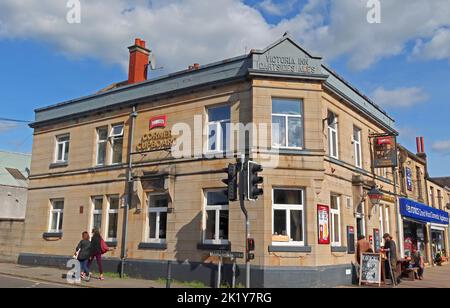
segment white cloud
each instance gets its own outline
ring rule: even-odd
[[[450,154],[450,140],[444,140],[446,141],[441,141],[433,143],[432,148],[435,152],[443,154]]]
[[[378,87],[374,92],[372,96],[374,101],[378,104],[382,106],[399,107],[410,107],[424,102],[428,100],[428,96],[423,89],[418,87],[402,88],[387,90],[382,87]]]
[[[261,2],[255,6],[260,9],[266,13],[270,15],[277,16],[283,16],[290,13],[295,7],[298,3],[298,0],[294,0],[282,1],[275,2],[274,0],[265,0]]]
[[[1,0],[0,5],[0,38],[23,38],[44,41],[54,46],[55,50],[71,57],[87,57],[101,58],[107,63],[118,63],[127,68],[127,48],[136,36],[146,39],[158,57],[158,62],[170,71],[182,68],[193,62],[203,63],[243,54],[246,49],[265,47],[287,31],[294,35],[308,50],[325,57],[327,61],[343,56],[347,57],[350,67],[354,69],[365,69],[384,58],[409,52],[406,45],[417,42],[413,53],[415,58],[436,59],[450,59],[449,41],[450,7],[447,0],[382,0],[382,24],[369,24],[366,18],[368,11],[367,0],[307,0],[305,5],[296,16],[284,19],[273,26],[262,17],[260,10],[271,11],[273,15],[282,15],[295,6],[296,0],[281,1],[265,0],[259,5],[252,7],[238,0],[134,0],[82,0],[82,24],[69,25],[65,19],[67,13],[66,0]]]

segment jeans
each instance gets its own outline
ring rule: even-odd
[[[97,263],[99,272],[102,276],[103,272],[102,261],[102,254],[100,253],[98,253],[91,257],[91,258],[88,263],[88,267],[90,268],[92,262],[95,257]]]
[[[88,259],[84,260],[79,260],[81,267],[81,271],[85,273],[87,275],[88,275],[90,271],[89,270],[88,263]]]

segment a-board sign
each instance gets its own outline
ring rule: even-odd
[[[382,258],[381,254],[371,253],[361,253],[360,276],[360,285],[365,284],[376,284],[381,285],[381,274]]]
[[[211,257],[220,257],[228,259],[243,259],[244,257],[244,253],[240,252],[219,251],[213,251],[209,253]]]

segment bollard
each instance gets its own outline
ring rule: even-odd
[[[171,284],[172,276],[171,278],[172,274],[171,273],[172,269],[172,265],[171,261],[168,261],[167,271],[166,288],[171,288]]]

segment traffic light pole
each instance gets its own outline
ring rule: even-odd
[[[248,212],[245,206],[245,202],[246,198],[245,194],[246,188],[246,182],[247,174],[245,158],[241,158],[240,164],[239,181],[239,192],[240,206],[243,213],[245,217],[245,232],[246,236],[245,241],[245,249],[246,271],[246,288],[250,288],[250,263],[248,241],[250,237],[250,224]]]

